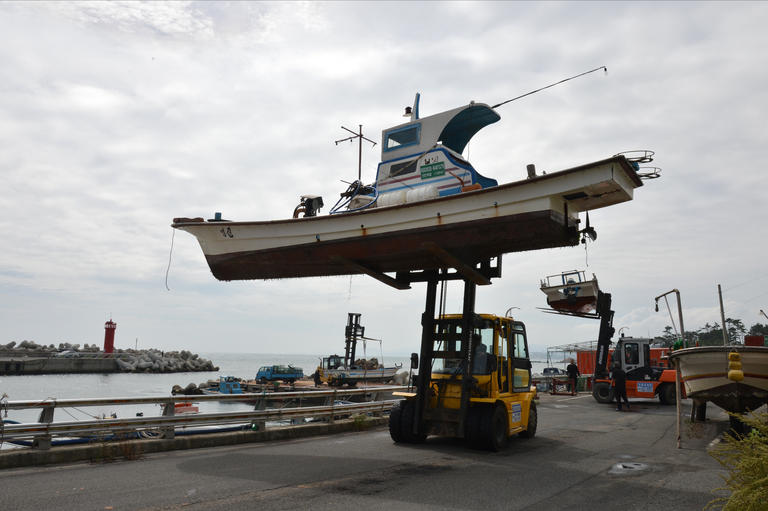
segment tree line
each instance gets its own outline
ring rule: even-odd
[[[685,331],[685,342],[689,345],[709,346],[723,345],[723,331],[721,326],[717,321],[713,324],[707,323],[702,327],[694,331]],[[729,343],[743,343],[744,335],[757,335],[768,336],[768,324],[755,323],[748,330],[740,319],[726,318],[725,322],[726,326],[726,332]],[[668,347],[672,345],[679,337],[675,332],[672,326],[666,326],[661,335],[656,337],[656,341]]]

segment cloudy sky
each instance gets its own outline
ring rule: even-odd
[[[342,350],[347,312],[361,312],[367,335],[384,339],[385,354],[418,351],[425,285],[399,292],[365,276],[225,283],[213,279],[194,236],[177,232],[166,286],[173,217],[223,215],[236,221],[288,218],[302,193],[320,194],[331,204],[357,172],[356,146],[333,144],[360,123],[368,137],[378,141],[381,130],[403,122],[402,111],[420,91],[422,117],[474,101],[493,104],[598,66],[607,65],[609,74],[595,73],[501,107],[501,121],[479,132],[465,153],[481,173],[505,183],[525,178],[526,163],[552,172],[636,149],[653,149],[662,177],[635,191],[636,200],[590,214],[599,239],[588,246],[506,255],[503,278],[478,289],[478,311],[501,314],[510,307],[527,325],[533,349],[596,338],[597,321],[545,315],[539,278],[565,270],[584,269],[598,276],[602,289],[613,294],[616,328],[635,336],[655,335],[671,322],[665,308],[655,313],[653,297],[677,287],[681,292],[687,330],[719,321],[717,283],[723,285],[726,314],[749,325],[766,321],[757,311],[768,308],[766,269],[766,110],[768,103],[768,4],[761,2],[378,3],[116,2],[0,2],[0,225],[0,343],[28,339],[44,343],[102,343],[104,323],[110,316],[118,323],[116,345],[214,352],[293,353],[320,354]],[[363,180],[374,179],[379,146],[363,153]],[[458,310],[461,288],[450,286],[448,310]]]

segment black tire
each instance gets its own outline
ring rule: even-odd
[[[508,415],[506,409],[502,406],[496,406],[494,407],[487,407],[483,412],[481,420],[481,436],[486,448],[492,451],[498,451],[506,445],[508,438]]]
[[[402,413],[403,409],[402,406],[404,402],[402,401],[398,405],[392,408],[389,419],[389,430],[391,438],[395,443],[399,443],[403,441],[402,428]]]
[[[476,406],[469,409],[465,426],[465,439],[471,448],[479,448],[483,447],[481,432],[480,432],[483,408],[479,406]]]
[[[413,427],[415,420],[416,405],[415,401],[404,401],[402,405],[401,426],[401,433],[402,441],[410,443],[421,443],[425,441],[427,435],[423,433],[413,433]]]
[[[267,379],[265,377],[261,377],[259,380],[259,381],[261,384],[265,384],[267,383]]]
[[[533,438],[536,433],[538,423],[537,410],[536,403],[532,400],[530,404],[528,419],[527,429],[518,434],[521,438]]]
[[[593,398],[600,403],[606,404],[614,401],[614,392],[609,383],[600,382],[595,384],[593,388]]]
[[[670,383],[665,383],[660,386],[658,391],[659,399],[662,404],[667,405],[672,405],[676,404],[676,393],[674,384]]]

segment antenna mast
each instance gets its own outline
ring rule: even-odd
[[[363,136],[362,129],[362,125],[359,125],[359,132],[357,133],[343,126],[341,128],[353,134],[353,136],[338,140],[334,141],[337,146],[340,142],[351,141],[357,138],[359,142],[358,173],[358,180],[361,180],[361,172],[362,150],[362,141],[365,140],[373,144],[372,148],[377,143]]]

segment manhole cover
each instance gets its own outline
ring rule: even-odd
[[[611,470],[609,472],[612,474],[624,474],[640,472],[648,469],[648,465],[643,463],[635,462],[621,462],[612,466]]]

